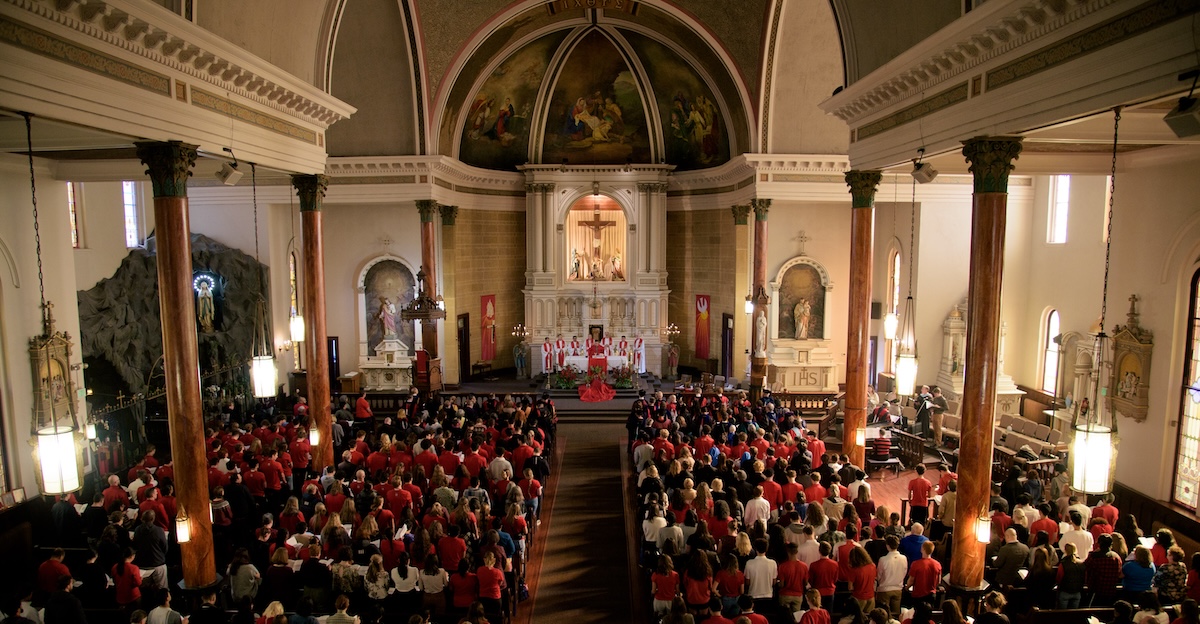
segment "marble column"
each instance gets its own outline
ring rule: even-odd
[[[311,469],[318,474],[327,466],[334,465],[330,385],[327,341],[323,246],[323,200],[329,180],[326,175],[292,175],[292,182],[297,191],[301,211],[303,250],[303,295],[306,314],[304,349],[309,363],[306,377],[311,424],[319,433],[319,444],[312,451]]]
[[[734,331],[733,376],[749,381],[745,376],[748,369],[751,344],[750,329],[751,316],[743,313],[743,298],[750,295],[750,266],[751,244],[749,221],[750,205],[734,205],[731,209],[734,222],[735,252],[735,281],[734,286],[735,298]]]
[[[1005,237],[1008,176],[1022,147],[1019,137],[981,137],[965,141],[963,151],[974,179],[967,321],[967,336],[964,390],[961,398],[962,412],[960,459],[954,538],[950,571],[950,585],[963,588],[975,588],[981,585],[986,564],[985,545],[978,542],[974,530],[977,520],[987,514],[990,495],[998,354],[999,350],[1001,299]]]
[[[416,205],[420,216],[421,228],[421,245],[422,269],[425,273],[424,290],[425,294],[433,300],[437,295],[437,274],[435,217],[439,214],[439,204],[434,200],[417,200]],[[427,322],[421,322],[421,328],[423,348],[428,352],[430,360],[438,359],[439,351],[437,325],[437,320],[431,320]]]
[[[869,382],[870,313],[872,289],[874,198],[881,176],[880,171],[848,171],[845,178],[852,197],[852,209],[850,255],[850,283],[846,364],[846,386],[843,437],[843,450],[855,466],[865,466],[865,449],[858,441],[858,434],[865,429],[868,411],[867,387]]]
[[[455,296],[457,260],[457,247],[456,222],[458,206],[440,205],[442,228],[442,289],[447,321],[457,323],[457,301]],[[458,349],[449,346],[443,358],[443,371],[444,381],[448,384],[458,384],[462,381],[459,377]],[[497,328],[497,337],[506,335]]]
[[[771,199],[755,199],[750,203],[755,215],[752,284],[754,307],[750,331],[752,336],[750,394],[752,402],[757,402],[767,381],[768,363],[767,353],[769,338],[769,306],[770,300],[766,290],[767,218]]]
[[[190,541],[180,544],[184,584],[189,588],[207,587],[217,582],[207,476],[207,464],[200,375],[191,250],[187,180],[197,157],[196,146],[171,142],[136,142],[138,158],[145,164],[152,182],[159,298],[163,348],[163,361],[170,440],[179,517],[189,518]]]

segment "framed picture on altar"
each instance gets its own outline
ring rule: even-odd
[[[604,327],[601,325],[589,325],[589,329],[588,332],[593,342],[603,340],[604,336]]]

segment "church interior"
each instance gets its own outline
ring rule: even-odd
[[[548,481],[560,522],[530,538],[532,599],[515,618],[648,621],[650,584],[622,543],[611,555],[624,612],[574,603],[544,576],[573,576],[557,558],[597,545],[567,529],[574,496],[593,492],[636,549],[641,529],[621,441],[635,390],[745,396],[756,406],[766,391],[822,423],[818,430],[857,467],[870,460],[868,413],[892,396],[907,406],[925,384],[950,400],[943,432],[962,441],[916,451],[958,463],[959,518],[986,517],[994,466],[1010,467],[1022,446],[1030,446],[1048,485],[1059,462],[1072,474],[1100,470],[1084,505],[1111,493],[1148,536],[1169,527],[1191,561],[1200,539],[1200,114],[1194,91],[1200,66],[1200,2],[1193,0],[298,0],[5,0],[0,3],[0,531],[0,556],[36,567],[54,546],[46,530],[55,496],[75,492],[81,505],[141,459],[150,443],[174,463],[176,497],[193,508],[191,545],[172,533],[171,575],[188,587],[212,585],[228,560],[213,561],[208,481],[209,421],[229,404],[252,415],[257,397],[304,397],[311,412],[312,473],[337,463],[329,405],[368,392],[376,414],[403,412],[410,386],[425,396],[518,393],[537,398],[571,371],[618,383],[616,400],[579,407],[611,418],[560,423],[554,476]],[[984,576],[983,548],[968,531],[957,537],[946,586],[978,587]],[[554,394],[564,413],[575,397]]]

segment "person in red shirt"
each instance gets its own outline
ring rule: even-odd
[[[478,477],[488,464],[488,460],[480,452],[480,444],[474,441],[471,446],[471,451],[465,454],[462,464],[467,468],[469,476],[474,477]]]
[[[735,605],[738,597],[745,592],[745,574],[740,570],[737,557],[732,553],[725,553],[722,560],[722,569],[717,572],[714,579],[722,608]]]
[[[933,488],[931,483],[924,476],[926,471],[923,464],[918,464],[915,469],[917,476],[908,483],[907,492],[911,509],[910,518],[911,522],[924,524],[928,521],[929,513],[928,502]]]
[[[159,500],[159,491],[157,487],[153,487],[148,490],[147,498],[139,506],[139,516],[149,510],[155,512],[155,523],[166,532],[170,532],[169,518],[164,507]]]
[[[1059,536],[1059,527],[1058,523],[1049,517],[1051,510],[1049,503],[1043,503],[1037,507],[1041,515],[1040,519],[1032,523],[1029,528],[1029,540],[1028,544],[1031,548],[1035,545],[1036,537],[1040,531],[1046,531],[1049,537],[1049,544],[1056,544]]]
[[[523,495],[527,513],[531,511],[536,519],[540,516],[540,500],[542,493],[542,484],[534,477],[532,469],[526,468],[523,473],[523,479],[517,484]]]
[[[937,487],[937,494],[944,494],[948,492],[948,488],[950,481],[956,481],[958,477],[957,473],[951,471],[949,465],[945,463],[939,465],[940,478]]]
[[[831,600],[834,594],[839,574],[838,564],[830,558],[832,548],[828,542],[821,542],[819,548],[821,557],[809,567],[809,581],[811,586],[819,592],[822,601]]]
[[[696,455],[708,455],[714,445],[714,441],[711,435],[711,429],[709,425],[704,425],[701,429],[701,435],[695,439],[694,443]]]
[[[932,558],[935,546],[934,541],[927,541],[922,544],[922,558],[911,565],[908,574],[907,584],[913,599],[920,601],[928,601],[936,594],[941,580],[942,572],[941,564],[936,560]]]
[[[790,541],[787,545],[788,559],[779,563],[777,569],[777,577],[779,584],[779,604],[793,613],[801,610],[809,573],[808,565],[798,559],[799,555],[799,549],[796,543]]]
[[[267,481],[264,473],[258,471],[258,461],[252,458],[248,463],[248,469],[243,476],[243,483],[252,496],[260,499],[266,497],[266,487]]]
[[[821,603],[822,597],[818,590],[811,588],[805,594],[808,608],[797,624],[830,624],[831,620],[828,611],[821,608]]]
[[[108,477],[108,482],[109,486],[103,492],[103,507],[106,511],[110,511],[115,503],[120,503],[128,507],[130,501],[128,494],[120,485],[120,480],[118,476],[114,474]]]
[[[438,542],[436,546],[438,557],[444,568],[449,569],[458,569],[459,563],[465,556],[467,552],[467,545],[464,539],[460,538],[460,527],[452,524],[448,530],[448,534],[442,537]]]
[[[156,449],[153,444],[148,444],[146,447],[146,453],[142,461],[142,464],[146,469],[159,467],[159,461],[155,458]]]
[[[857,535],[857,531],[853,526],[849,525],[844,528],[847,541],[837,547],[836,554],[836,559],[838,563],[838,581],[848,582],[851,565],[851,552],[860,546],[856,541]]]
[[[828,493],[825,487],[822,486],[820,482],[821,477],[820,473],[814,471],[811,476],[811,485],[804,489],[805,499],[807,501],[819,503],[825,499]]]
[[[59,579],[63,576],[72,577],[69,569],[63,562],[66,552],[60,548],[55,548],[52,552],[50,557],[40,565],[37,571],[37,588],[47,595],[57,590]]]
[[[111,574],[115,588],[115,596],[117,605],[123,609],[128,610],[139,602],[141,595],[140,589],[142,578],[139,568],[132,563],[134,556],[133,550],[126,546],[123,551],[123,558],[112,567]]]
[[[1012,517],[1005,513],[1003,505],[998,502],[992,505],[991,523],[996,534],[1003,534],[1013,523]]]
[[[500,622],[502,618],[501,592],[507,588],[503,570],[497,568],[497,559],[493,551],[486,551],[483,555],[483,565],[475,571],[479,581],[479,600],[484,606],[485,612],[490,619],[495,616],[495,621]]]
[[[782,486],[774,480],[774,471],[768,467],[763,473],[764,480],[760,484],[763,489],[763,498],[767,501],[772,512],[777,512],[783,503],[784,499]]]
[[[470,568],[470,562],[464,558],[459,562],[456,572],[450,575],[448,585],[453,596],[452,603],[455,610],[461,612],[466,612],[471,605],[479,599],[479,584],[478,577]]]
[[[863,613],[869,613],[874,607],[877,567],[865,549],[857,545],[850,553],[848,557],[850,565],[847,575],[847,582],[851,589],[853,598],[858,602]]]
[[[281,465],[278,460],[278,451],[273,449],[266,454],[265,459],[260,462],[258,469],[265,477],[265,488],[269,497],[273,500],[277,498],[282,488],[283,480],[283,470]]]
[[[653,607],[655,615],[659,617],[665,616],[670,610],[672,602],[680,592],[680,581],[679,574],[674,570],[671,557],[662,554],[659,558],[656,570],[651,577],[651,583],[653,595]]]
[[[815,432],[810,431],[807,433],[808,439],[808,449],[812,455],[812,467],[814,470],[820,467],[822,463],[821,460],[826,451],[825,443],[816,436]],[[808,500],[819,500],[821,499],[810,499]]]

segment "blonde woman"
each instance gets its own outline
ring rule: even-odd
[[[277,617],[286,614],[283,605],[278,601],[273,601],[264,610],[261,617],[256,621],[260,623],[273,623]]]
[[[808,504],[804,522],[804,526],[812,527],[814,537],[819,537],[825,533],[828,529],[828,524],[826,515],[820,502],[813,502]]]
[[[374,602],[377,608],[382,608],[383,602],[388,597],[389,580],[387,571],[384,569],[382,555],[375,554],[371,556],[365,577],[365,586],[368,599]]]

